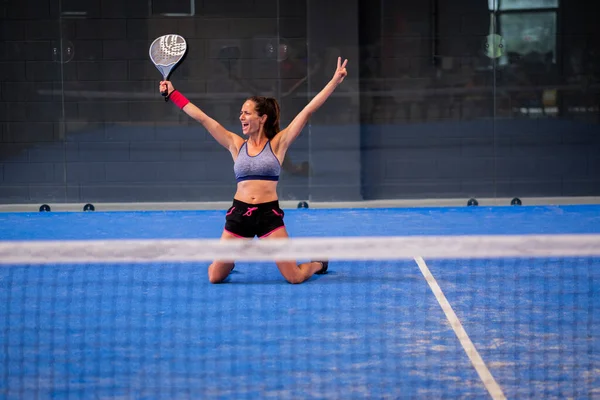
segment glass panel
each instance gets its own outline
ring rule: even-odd
[[[331,81],[338,56],[349,59],[348,76],[311,118],[286,154],[278,194],[282,200],[342,201],[367,200],[441,199],[496,198],[504,196],[599,196],[597,149],[598,99],[598,56],[594,15],[587,7],[554,1],[483,1],[465,4],[440,1],[412,3],[360,0],[345,7],[332,7],[329,2],[268,0],[268,8],[241,1],[234,8],[219,0],[165,2],[105,0],[52,2],[46,7],[30,7],[36,0],[8,3],[2,9],[0,56],[0,201],[5,203],[170,202],[230,201],[236,189],[231,156],[203,127],[157,93],[161,74],[149,60],[148,49],[153,39],[169,31],[186,37],[189,52],[169,77],[177,89],[226,129],[242,136],[238,111],[249,95],[274,96],[280,103],[282,129]]]
[[[310,0],[307,3],[307,30],[309,66],[308,98],[301,100],[305,104],[328,85],[334,84],[332,80],[337,67],[338,57],[349,60],[347,67],[348,75],[311,118],[307,129],[310,153],[309,163],[310,167],[310,199],[317,201],[353,201],[361,199],[361,151],[360,146],[361,124],[361,107],[359,99],[359,74],[360,70],[358,33],[356,29],[350,34],[340,27],[344,25],[358,26],[358,17],[356,9],[331,7],[327,2]],[[331,21],[340,21],[334,25]]]
[[[184,15],[193,16],[194,12],[195,5],[194,0],[151,0],[151,11],[153,15],[178,16],[186,16]]]
[[[559,62],[560,56],[557,51],[556,11],[532,13],[513,13],[500,15],[500,29],[506,50],[497,73],[496,120],[495,126],[498,136],[507,146],[508,152],[497,160],[498,170],[498,194],[502,196],[551,197],[569,196],[585,193],[593,186],[587,167],[589,160],[584,143],[592,144],[593,128],[574,123],[567,115],[565,105],[568,94],[573,95],[581,93],[578,89],[574,90],[564,83],[571,79]],[[568,46],[562,47],[569,52]]]
[[[373,32],[364,32],[375,37],[372,48],[363,49],[362,64],[368,67],[361,79],[361,111],[363,196],[367,199],[465,198],[465,205],[469,197],[495,197],[494,143],[494,60],[484,54],[484,43],[490,28],[489,13],[484,2],[479,9],[471,9],[461,18],[455,18],[457,8],[446,2],[438,2],[435,10],[431,10],[429,3],[414,4],[409,8],[395,0],[381,2],[380,23],[371,25]]]
[[[505,49],[504,54],[501,58],[501,64],[514,63],[517,59],[528,58],[541,58],[551,60],[554,64],[556,61],[556,12],[541,12],[539,13],[521,13],[501,14],[499,18],[500,22],[500,30]]]
[[[63,137],[63,115],[61,89],[61,69],[70,55],[68,46],[60,40],[58,11],[54,6],[33,7],[27,2],[9,2],[1,5],[0,40],[0,203],[16,204],[21,203],[44,203],[63,202],[65,198],[65,182],[64,177],[65,161]]]
[[[275,60],[278,80],[273,84],[273,93],[278,100],[281,108],[281,116],[280,125],[281,129],[285,129],[310,100],[309,83],[313,77],[308,71],[315,71],[315,61],[309,57],[307,39],[307,8],[305,3],[279,2],[278,34],[266,43],[266,54],[269,59]],[[308,124],[288,150],[283,162],[281,178],[279,184],[279,198],[283,200],[309,200],[311,175],[316,167],[311,163],[310,128]]]
[[[231,10],[226,2],[210,1],[202,3],[202,16],[195,16],[190,1],[163,2],[109,0],[102,2],[102,6],[88,10],[87,17],[63,21],[64,34],[74,33],[75,56],[64,76],[67,136],[69,148],[68,179],[69,187],[80,204],[102,202],[186,202],[231,201],[236,189],[231,154],[212,137],[201,124],[188,116],[171,102],[165,102],[157,89],[162,75],[149,59],[148,49],[154,39],[166,33],[178,33],[186,39],[188,47],[185,58],[172,70],[168,78],[190,101],[228,130],[242,136],[239,113],[244,100],[251,95],[278,96],[279,62],[268,50],[269,44],[278,43],[277,7],[256,8],[250,3]]]
[[[497,4],[499,3],[500,7],[500,10],[508,10],[531,9],[538,9],[553,8],[558,7],[558,0],[496,0]],[[491,2],[495,0],[487,0]]]

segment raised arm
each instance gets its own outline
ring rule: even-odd
[[[179,107],[189,116],[202,124],[205,129],[214,137],[217,142],[230,151],[232,157],[236,157],[239,149],[243,142],[243,139],[234,133],[227,130],[219,123],[210,117],[186,98],[180,92],[175,89],[170,81],[160,81],[160,88],[161,92],[167,91],[169,99]]]
[[[291,144],[298,136],[313,113],[318,110],[335,90],[338,85],[342,83],[347,74],[346,66],[348,61],[347,58],[342,64],[341,57],[338,57],[336,70],[331,80],[305,107],[292,121],[289,125],[276,136],[278,150],[276,151],[280,154],[285,154],[288,148]]]

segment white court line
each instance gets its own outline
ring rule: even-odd
[[[452,327],[462,346],[483,383],[488,392],[494,400],[506,399],[504,393],[491,374],[466,332],[461,323],[426,264],[422,257],[416,257],[414,258],[431,289]]]

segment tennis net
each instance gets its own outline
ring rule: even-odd
[[[353,237],[304,238],[261,240],[138,240],[0,241],[0,321],[2,352],[0,393],[6,398],[167,398],[171,399],[224,398],[600,398],[600,235],[565,235]],[[289,285],[279,273],[273,260],[330,260],[329,274],[315,276],[301,285]],[[207,280],[207,267],[213,259],[236,259],[236,268],[224,284],[212,285]]]

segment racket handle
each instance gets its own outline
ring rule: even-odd
[[[162,85],[161,84],[161,89],[163,85],[165,88],[164,92],[162,89],[160,92],[163,97],[167,97],[168,93],[168,87],[166,84]],[[165,80],[168,78],[165,76],[163,76],[163,79]]]

